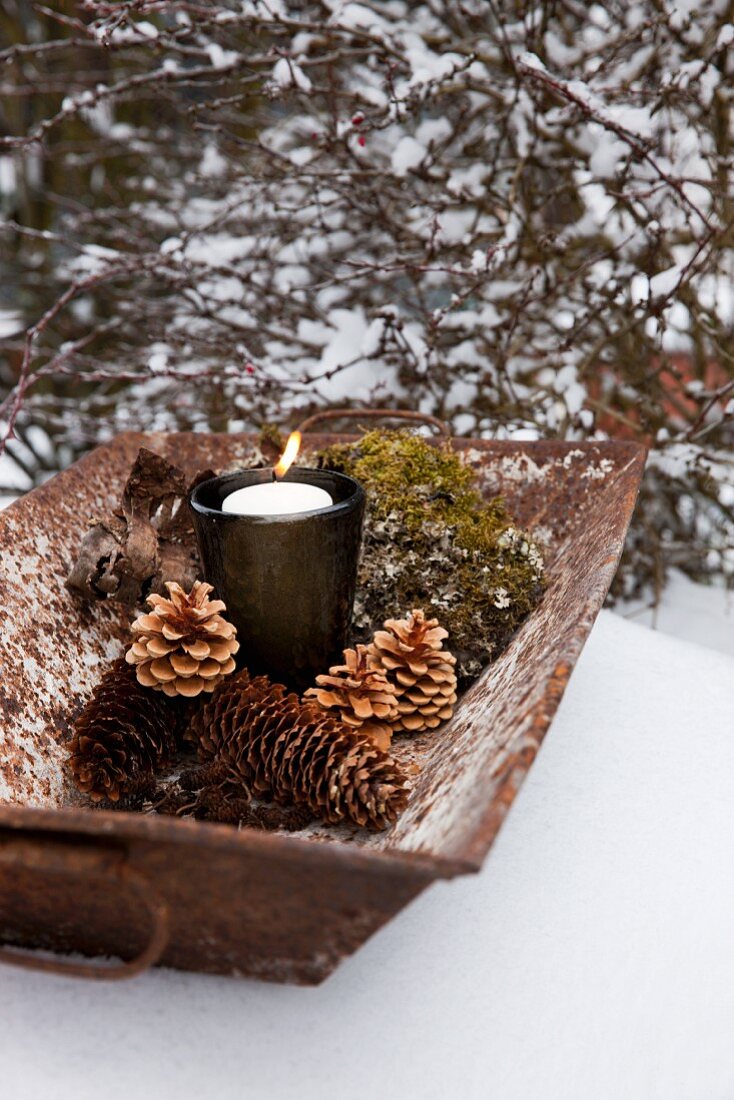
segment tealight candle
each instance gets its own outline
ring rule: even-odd
[[[293,467],[301,436],[294,431],[279,462],[272,468],[253,468],[203,481],[193,489],[189,499],[204,575],[227,606],[227,618],[236,625],[241,648],[237,659],[255,673],[263,672],[299,690],[312,684],[316,675],[333,665],[346,644],[356,584],[365,493],[358,481],[331,470]]]
[[[331,495],[324,489],[314,484],[281,480],[290,468],[300,448],[302,434],[296,430],[290,436],[283,454],[273,470],[273,480],[241,487],[224,498],[220,507],[224,513],[249,516],[270,516],[291,515],[303,512],[314,511],[332,506],[334,501]]]
[[[274,481],[246,486],[231,493],[222,501],[221,510],[226,513],[251,516],[260,515],[285,515],[313,511],[332,506],[334,502],[332,496],[324,489],[318,486],[305,483],[280,481]]]

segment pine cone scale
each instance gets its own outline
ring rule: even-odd
[[[150,671],[156,680],[163,683],[176,679],[176,672],[171,663],[168,657],[154,659],[149,663]]]
[[[167,640],[176,642],[181,640],[185,636],[184,632],[177,630],[167,623],[164,623],[161,628],[161,632]]]

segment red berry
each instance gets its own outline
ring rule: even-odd
[[[363,147],[364,147],[366,143],[366,139],[364,135],[360,135],[358,138],[358,144]]]
[[[360,114],[356,114],[351,118],[352,125],[356,127],[360,125],[364,120],[364,116]]]
[[[246,372],[247,373],[251,375],[255,373],[255,368],[252,364],[248,363],[245,368]]]

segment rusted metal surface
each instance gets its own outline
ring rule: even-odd
[[[158,962],[169,941],[170,933],[169,908],[148,879],[130,865],[125,849],[110,847],[86,847],[44,835],[37,839],[24,832],[16,836],[0,838],[0,867],[20,873],[20,881],[15,881],[14,897],[21,905],[21,921],[25,917],[28,901],[39,891],[35,907],[40,905],[45,919],[41,935],[51,925],[58,928],[61,913],[69,898],[68,880],[82,874],[86,880],[98,882],[98,887],[114,900],[116,908],[120,903],[120,896],[132,892],[135,909],[147,912],[150,926],[146,943],[130,961],[102,967],[93,964],[46,957],[35,952],[23,954],[8,947],[0,947],[0,962],[29,969],[91,979],[116,980],[132,977]],[[52,883],[62,881],[61,898],[56,897]],[[71,918],[80,919],[77,911]],[[23,886],[23,874],[28,878]]]
[[[478,473],[486,496],[503,493],[516,517],[544,544],[549,584],[542,603],[499,658],[464,696],[452,721],[439,732],[402,740],[398,752],[421,767],[408,809],[391,830],[378,834],[314,826],[294,836],[168,818],[89,810],[71,787],[62,762],[71,723],[106,662],[120,654],[127,628],[127,614],[111,602],[84,606],[63,585],[88,519],[113,507],[138,448],[144,445],[171,458],[191,475],[206,465],[221,468],[246,457],[253,442],[245,436],[163,435],[128,433],[95,452],[0,514],[0,939],[7,944],[120,956],[138,967],[158,954],[164,965],[283,981],[318,982],[431,881],[478,869],[540,745],[614,573],[643,469],[645,451],[631,443],[568,444],[456,441]],[[318,445],[344,437],[310,437]],[[161,915],[167,910],[167,943]]]

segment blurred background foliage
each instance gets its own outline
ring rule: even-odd
[[[616,592],[659,591],[671,564],[698,578],[734,584],[733,364],[731,131],[733,4],[524,3],[487,0],[363,3],[322,0],[55,2],[5,1],[0,14],[0,385],[5,438],[0,494],[33,486],[101,439],[123,428],[245,430],[273,421],[287,425],[325,404],[396,404],[446,417],[458,434],[523,438],[638,438],[654,449]]]

